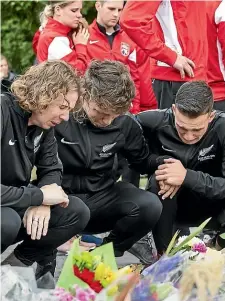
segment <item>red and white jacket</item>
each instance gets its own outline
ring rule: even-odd
[[[87,47],[87,52],[89,60],[97,59],[99,60],[103,60],[107,59],[112,60],[116,60],[121,62],[128,66],[129,66],[131,75],[136,87],[136,94],[135,98],[132,102],[133,106],[130,111],[131,113],[135,114],[140,112],[140,91],[139,93],[140,84],[139,75],[137,67],[136,58],[136,46],[121,28],[115,36],[111,47],[109,42],[105,34],[101,32],[95,19],[89,27],[89,31],[90,35]]]
[[[87,66],[87,46],[82,44],[78,44],[75,46],[69,34],[71,32],[71,28],[49,17],[47,24],[41,33],[38,41],[37,50],[37,58],[39,63],[44,61],[49,60],[59,59],[65,61],[70,64],[76,69],[82,73],[86,70]]]
[[[122,27],[132,40],[150,56],[156,60],[151,68],[152,78],[161,80],[174,81],[206,80],[207,54],[208,50],[207,43],[206,7],[205,1],[181,1],[173,0],[151,1],[134,1],[128,0],[122,13],[120,21]],[[187,76],[183,79],[181,79],[179,71],[172,67],[176,60],[178,54],[183,55],[194,61],[196,67],[194,71],[195,77],[191,79]],[[155,19],[159,22],[160,26],[155,26]]]
[[[152,87],[151,70],[150,62],[150,58],[142,49],[138,48],[137,51],[137,62],[140,81],[140,112],[148,110],[157,109],[157,101]]]
[[[208,78],[208,82],[213,91],[214,97],[214,101],[225,100],[225,0],[220,1],[211,1],[207,2],[207,28],[209,48],[208,63],[208,68],[207,72]]]

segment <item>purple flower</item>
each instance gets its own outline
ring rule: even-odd
[[[153,282],[157,281],[158,282],[163,282],[169,277],[177,270],[177,268],[182,266],[185,262],[186,256],[178,253],[177,254],[171,257],[167,257],[166,255],[160,258],[160,260],[154,264],[143,271],[142,274],[144,276],[150,276]]]

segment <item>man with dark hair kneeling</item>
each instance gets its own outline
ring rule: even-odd
[[[148,139],[150,149],[152,152],[161,156],[166,155],[171,156],[171,159],[165,159],[163,164],[159,166],[155,174],[151,175],[149,181],[148,190],[159,195],[163,206],[163,210],[160,218],[153,232],[157,250],[161,254],[165,251],[172,237],[174,228],[175,222],[197,225],[202,221],[209,217],[213,217],[214,226],[225,233],[225,217],[224,213],[225,205],[225,113],[213,110],[213,96],[210,88],[204,81],[196,81],[183,84],[177,93],[175,103],[171,109],[151,111],[140,113],[137,118],[143,128],[146,139]],[[225,244],[220,239],[219,244]]]
[[[50,61],[32,67],[12,84],[13,94],[7,93],[1,95],[1,123],[2,127],[1,136],[1,164],[2,168],[1,185],[1,252],[5,251],[7,247],[17,242],[22,241],[10,255],[6,258],[2,264],[9,264],[13,266],[30,266],[35,262],[39,263],[36,273],[37,279],[49,271],[54,275],[55,265],[55,251],[57,247],[82,231],[88,222],[90,215],[89,209],[80,199],[66,194],[61,187],[62,171],[62,166],[57,154],[57,146],[53,126],[69,119],[69,111],[74,109],[79,100],[81,89],[79,77],[71,66],[62,61]],[[31,173],[35,165],[37,169],[37,186],[30,186]]]

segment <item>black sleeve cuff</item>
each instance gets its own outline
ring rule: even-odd
[[[34,188],[28,188],[32,190],[31,195],[31,206],[40,206],[43,202],[43,192],[41,191],[42,190],[36,187],[32,187]]]
[[[156,162],[157,166],[158,169],[158,166],[164,164],[165,163],[164,160],[166,159],[170,159],[173,157],[169,156],[165,156],[167,155],[163,156],[157,156]]]
[[[63,185],[62,184],[62,173],[60,172],[54,172],[50,173],[45,176],[37,182],[37,187],[41,188],[42,187],[46,185],[57,184],[59,186]]]
[[[187,188],[191,188],[193,189],[196,185],[198,180],[198,176],[196,172],[197,171],[195,171],[188,169],[187,170],[186,176],[182,185],[183,186]]]

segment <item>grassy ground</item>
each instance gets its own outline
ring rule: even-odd
[[[145,189],[147,182],[147,177],[141,177],[139,186],[140,188]]]

